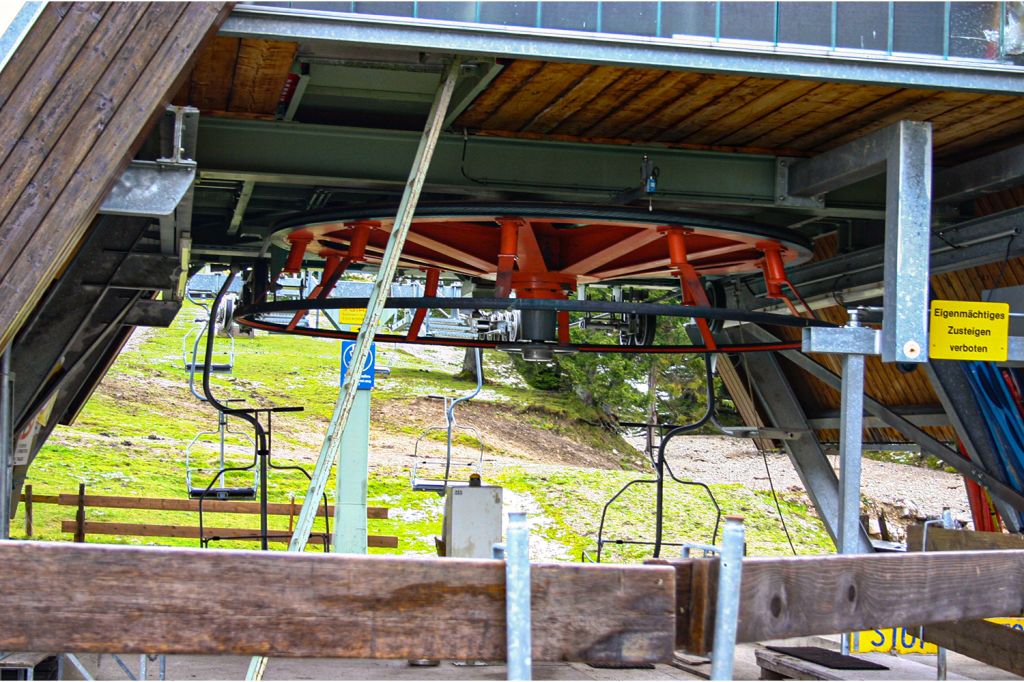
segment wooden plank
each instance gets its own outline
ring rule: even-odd
[[[488,87],[484,89],[464,112],[458,118],[455,125],[459,129],[464,128],[477,129],[510,98],[515,97],[518,92],[528,81],[532,76],[542,69],[545,63],[540,61],[518,60],[503,67],[501,72]]]
[[[825,83],[800,99],[739,131],[721,143],[766,147],[775,146],[793,137],[793,129],[811,130],[847,112],[894,92],[896,88],[881,88],[857,84]]]
[[[653,140],[662,133],[688,120],[690,116],[744,82],[745,78],[741,76],[706,75],[703,79],[691,84],[672,101],[659,110],[649,112],[644,116],[639,117],[634,124],[620,132],[618,136],[643,141]]]
[[[835,136],[858,130],[880,117],[891,115],[897,113],[914,104],[932,97],[936,92],[928,90],[916,90],[900,89],[846,113],[833,118],[818,127],[809,129],[800,127],[792,129],[793,137],[780,140],[780,144],[806,151],[818,149],[824,145],[834,146],[831,142]]]
[[[94,30],[103,20],[109,8],[108,3],[73,3],[65,16],[12,90],[0,93],[0,100],[3,104],[2,112],[6,127],[17,132],[0,138],[0,160],[5,159],[15,145],[28,124],[44,107],[58,83],[74,62],[75,58]],[[20,186],[12,189],[20,192]]]
[[[735,144],[729,140],[736,133],[751,125],[770,117],[773,113],[788,109],[789,106],[820,86],[818,82],[790,80],[785,81],[756,98],[748,102],[741,108],[708,124],[705,128],[687,136],[687,142],[696,143],[726,145]]]
[[[899,625],[910,626],[967,619],[1020,615],[1024,606],[1024,549],[998,552],[942,552],[845,556],[798,557],[783,559],[755,558],[744,560],[741,587],[738,641],[747,642],[827,633],[869,630]]]
[[[1016,534],[945,529],[940,527],[930,526],[928,530],[928,551],[973,551],[996,550],[1024,550],[1024,537]],[[907,527],[907,551],[921,551],[923,544],[923,526],[918,524]]]
[[[175,98],[175,104],[193,106],[200,109],[204,116],[210,111],[226,111],[228,107],[232,80],[241,39],[216,36],[201,53],[186,85]]]
[[[650,69],[629,69],[621,70],[610,67],[601,67],[582,84],[545,112],[546,119],[538,127],[530,126],[530,130],[577,136],[589,129],[618,109],[622,103],[632,100],[649,84],[661,77],[664,72]]]
[[[183,538],[200,539],[200,527],[163,524],[145,524],[85,521],[84,534],[148,537]],[[203,532],[207,538],[227,540],[259,540],[260,530],[251,528],[234,528],[205,526]],[[380,548],[398,548],[398,539],[394,536],[384,536],[368,535],[368,546]],[[271,529],[268,532],[269,541],[276,543],[289,543],[293,533]],[[64,520],[61,524],[62,532],[76,532],[78,525],[76,521]],[[310,542],[323,545],[325,541],[322,534],[313,533],[310,538]]]
[[[826,146],[830,148],[839,146],[852,140],[861,138],[875,131],[903,120],[925,121],[982,98],[975,93],[957,92],[936,92],[931,96],[914,102],[909,105],[875,118],[865,125],[857,129],[847,131],[828,141]]]
[[[92,507],[172,511],[199,512],[199,500],[164,498],[143,498],[95,495],[85,495],[85,506]],[[255,502],[208,500],[203,503],[203,512],[216,513],[229,513],[260,514],[260,504]],[[268,503],[268,515],[291,515],[294,509],[291,503]],[[62,494],[52,497],[53,502],[67,506],[78,505],[78,495]],[[389,509],[381,507],[367,507],[367,519],[387,519]],[[328,505],[327,514],[333,517],[334,505]],[[323,515],[324,508],[322,504],[317,511],[318,516]],[[43,496],[36,496],[36,501],[40,502]]]
[[[560,96],[572,90],[575,85],[585,78],[595,67],[585,64],[546,63],[544,67],[523,82],[514,97],[507,100],[481,124],[482,129],[487,130],[492,129],[514,131],[518,130],[536,114],[542,111],[550,104],[557,101]]]
[[[55,495],[42,495],[33,493],[32,497],[32,501],[37,504],[57,504],[58,502],[59,496]],[[22,502],[26,502],[26,494],[22,493],[20,500]],[[71,497],[77,499],[77,496],[72,495]]]
[[[925,626],[923,633],[924,640],[982,662],[999,668],[1020,676],[1024,676],[1024,633],[1007,626],[983,620],[973,620],[951,623],[941,623]]]
[[[501,660],[505,657],[505,563],[491,560],[431,559],[269,552],[199,550],[21,542],[0,544],[0,601],[6,608],[0,627],[0,650],[72,650],[78,652],[143,651],[154,653],[226,654],[407,659],[411,658]],[[628,664],[633,665],[671,661],[673,644],[675,577],[671,567],[564,564],[532,564],[533,660]],[[252,585],[272,586],[273,599],[252,599],[243,588]]]
[[[698,109],[690,113],[682,119],[675,122],[667,129],[655,137],[655,141],[664,142],[689,142],[691,135],[698,135],[714,125],[717,121],[733,114],[742,114],[748,106],[767,93],[786,83],[779,79],[747,78],[735,86],[720,92]],[[722,76],[714,80],[725,80]]]
[[[695,559],[691,576],[689,620],[685,640],[681,642],[677,641],[677,647],[693,654],[705,655],[712,650],[716,606],[717,602],[717,584],[719,564],[717,559]]]
[[[22,40],[17,49],[10,57],[0,73],[0,107],[4,106],[11,94],[33,64],[63,19],[71,11],[72,4],[67,2],[51,2],[46,5]]]
[[[0,226],[0,257],[8,264],[0,270],[0,285],[6,291],[0,302],[0,347],[7,343],[80,243],[106,194],[162,112],[165,104],[187,75],[189,65],[202,43],[230,13],[227,3],[187,3],[177,22],[163,27],[155,19],[166,14],[165,5],[180,6],[176,3],[154,3],[116,55],[108,55],[110,66],[50,155],[54,160],[45,173],[37,175],[12,212]],[[78,140],[66,140],[72,130]],[[79,150],[83,148],[88,151],[83,158]],[[127,94],[121,85],[130,84]],[[17,252],[8,257],[8,249]]]
[[[51,126],[40,128],[37,132],[41,137],[20,139],[17,152],[9,158],[0,181],[5,182],[30,183],[24,192],[16,185],[17,190],[0,195],[0,215],[5,229],[0,235],[0,277],[6,275],[47,215],[51,205],[46,199],[54,199],[89,154],[117,109],[114,103],[121,103],[157,47],[153,42],[144,47],[127,40],[112,62],[97,60],[104,71],[76,107],[64,113],[65,119],[56,133]],[[147,28],[170,32],[183,11],[179,3],[156,3],[147,13]],[[28,167],[27,177],[12,174],[23,164]],[[12,98],[9,108],[18,106],[18,99]]]
[[[608,115],[582,134],[588,137],[597,137],[610,138],[615,137],[638,122],[646,119],[654,112],[662,111],[671,103],[676,100],[692,86],[708,78],[705,74],[686,72],[662,72],[663,74],[656,83],[643,89],[633,97],[621,101]]]
[[[247,38],[240,41],[233,79],[230,89],[229,111],[273,115],[276,111],[279,103],[282,90],[298,49],[298,43]]]

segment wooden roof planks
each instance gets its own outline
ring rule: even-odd
[[[0,76],[0,121],[8,121],[0,153],[0,174],[6,187],[0,205],[0,349],[7,345],[38,300],[72,255],[91,224],[103,199],[181,83],[201,46],[211,36],[230,11],[231,3],[55,3],[47,5]]]

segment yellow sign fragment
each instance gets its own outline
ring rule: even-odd
[[[995,361],[1006,361],[1008,356],[1009,308],[1008,303],[988,303],[968,301],[953,301],[933,300],[931,304],[929,331],[929,357],[935,359]]]

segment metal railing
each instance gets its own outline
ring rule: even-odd
[[[727,2],[603,1],[559,2],[551,0],[536,0],[532,2],[422,1],[385,3],[352,1],[317,3],[317,10],[482,24],[678,39],[683,43],[720,44],[738,48],[745,46],[777,49],[794,48],[848,56],[852,53],[867,58],[892,58],[901,56],[942,60],[1012,61],[1024,51],[1024,6],[1019,2],[860,2],[830,1]],[[302,3],[275,2],[266,4],[302,9]]]

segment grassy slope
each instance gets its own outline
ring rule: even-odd
[[[182,498],[184,494],[183,449],[198,430],[215,428],[215,414],[188,394],[186,373],[181,369],[181,341],[195,313],[187,308],[169,330],[156,330],[122,355],[73,427],[60,427],[37,458],[28,476],[36,494],[73,493],[81,482],[94,494]],[[253,340],[239,339],[234,374],[214,380],[218,397],[242,398],[265,405],[304,405],[304,414],[275,420],[275,450],[280,464],[293,464],[297,455],[312,456],[317,451],[337,394],[339,342],[263,335]],[[510,467],[489,476],[491,482],[507,487],[508,497],[529,508],[535,520],[537,546],[544,545],[544,556],[578,560],[582,549],[593,549],[603,504],[627,481],[647,475],[634,472],[547,467]],[[398,535],[400,550],[370,550],[376,553],[433,553],[433,536],[439,534],[442,506],[439,496],[410,491],[407,469],[379,466],[370,473],[369,502],[392,508],[389,521],[370,521],[370,533]],[[488,386],[482,400],[516,404],[532,428],[561,429],[592,445],[623,451],[624,443],[616,437],[575,420],[591,416],[572,395],[542,394],[507,383]],[[381,361],[393,369],[374,394],[374,400],[408,400],[410,396],[471,389],[471,382],[457,381],[424,360],[405,351],[384,348]],[[746,517],[751,554],[789,553],[769,495],[735,486],[711,485],[725,513],[740,513]],[[670,485],[666,489],[666,541],[710,541],[714,516],[703,489]],[[648,539],[653,533],[652,485],[633,486],[609,512],[607,537]],[[782,502],[799,553],[829,552],[832,547],[819,521],[801,504]],[[195,525],[195,515],[186,513],[90,509],[89,520]],[[73,508],[38,504],[35,509],[35,537],[49,540],[68,539],[60,530],[59,520],[73,518]],[[268,490],[272,501],[301,500],[307,485],[298,472],[274,472]],[[96,536],[92,541],[195,546],[192,540]],[[210,515],[208,524],[222,526],[254,526],[257,518],[234,515]],[[642,548],[623,546],[609,549],[609,556],[634,561],[644,556]],[[487,356],[489,375],[508,374],[507,360],[498,352]],[[234,462],[252,458],[241,439],[236,437]],[[374,430],[401,433],[409,427],[393,423],[373,424]],[[288,518],[277,518],[271,526],[286,529]],[[253,547],[251,543],[234,542],[217,545]],[[333,476],[327,495],[333,500]],[[23,528],[14,523],[16,537]]]

